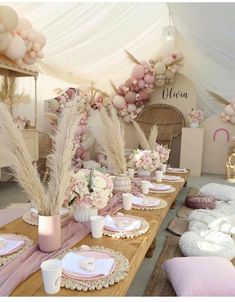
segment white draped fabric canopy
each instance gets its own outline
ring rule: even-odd
[[[145,3],[121,3],[115,2],[113,3],[2,3],[14,8],[19,15],[28,18],[36,29],[44,33],[47,38],[47,43],[44,49],[45,56],[39,64],[40,69],[48,75],[57,78],[57,81],[47,77],[40,77],[39,84],[39,99],[43,100],[52,97],[52,88],[65,87],[71,82],[74,86],[83,88],[93,81],[96,87],[113,94],[109,79],[117,86],[122,83],[130,76],[132,63],[126,56],[124,49],[128,50],[139,60],[148,60],[155,57],[161,45],[161,35],[162,27],[169,25],[169,9],[174,26],[177,30],[178,48],[185,56],[185,66],[182,71],[194,84],[197,90],[199,104],[209,116],[221,111],[223,106],[219,104],[208,94],[207,90],[213,91],[228,99],[235,95],[235,37],[234,32],[235,18],[235,3]]]

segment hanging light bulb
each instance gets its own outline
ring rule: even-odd
[[[171,53],[175,49],[176,35],[176,31],[174,26],[167,26],[162,28],[162,50],[167,53]]]

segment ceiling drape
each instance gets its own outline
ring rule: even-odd
[[[130,52],[139,60],[148,60],[154,57],[161,45],[161,31],[163,27],[169,24],[169,7],[172,19],[177,31],[178,47],[185,56],[185,66],[182,71],[193,83],[197,89],[199,104],[204,110],[208,116],[222,110],[222,106],[216,103],[207,91],[210,90],[228,99],[235,95],[235,37],[234,33],[235,17],[235,3],[168,3],[138,2],[120,3],[116,2],[102,3],[84,3],[80,2],[66,3],[35,3],[2,3],[13,7],[19,15],[28,18],[36,29],[43,32],[47,38],[47,43],[44,49],[45,56],[39,65],[40,69],[47,75],[55,77],[58,81],[52,81],[44,87],[46,80],[39,80],[39,90],[43,89],[39,99],[42,100],[50,97],[49,89],[54,88],[55,83],[73,83],[74,86],[83,88],[89,85],[93,81],[97,87],[109,93],[113,93],[109,80],[113,81],[116,86],[122,83],[130,76],[132,63],[127,57],[124,50],[126,49]]]

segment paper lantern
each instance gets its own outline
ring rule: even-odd
[[[162,28],[162,50],[166,53],[171,53],[175,48],[176,31],[174,26],[167,26]]]

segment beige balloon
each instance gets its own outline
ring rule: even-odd
[[[0,34],[0,52],[1,52],[5,50],[9,47],[11,40],[11,35],[7,32],[3,32],[1,33]]]
[[[11,31],[15,29],[17,27],[18,21],[18,16],[16,12],[10,7],[6,6],[0,6],[0,21],[4,26],[7,31]]]

